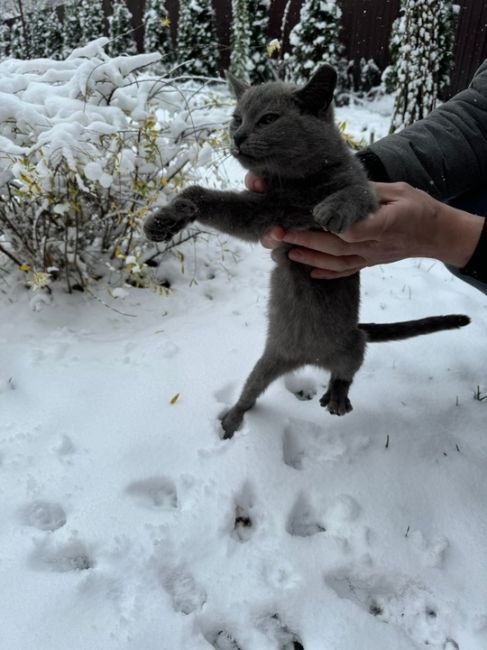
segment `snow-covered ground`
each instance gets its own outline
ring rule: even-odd
[[[221,441],[218,417],[233,401],[264,344],[268,275],[272,264],[267,251],[222,237],[213,238],[185,250],[184,275],[178,258],[167,258],[158,274],[173,286],[169,296],[130,287],[117,299],[100,290],[100,301],[56,291],[54,301],[39,312],[30,310],[31,293],[18,285],[0,292],[0,649],[5,650],[292,650],[410,650],[426,647],[448,650],[485,650],[487,644],[487,400],[473,399],[486,394],[487,308],[485,297],[430,260],[409,260],[363,272],[362,320],[391,321],[444,313],[466,313],[473,319],[468,328],[395,343],[371,345],[350,394],[355,410],[344,418],[331,417],[317,403],[328,377],[309,367],[272,385],[231,441]],[[373,109],[350,107],[337,112],[356,136],[365,126],[379,137],[387,130],[387,105]],[[230,169],[237,183],[242,174]]]

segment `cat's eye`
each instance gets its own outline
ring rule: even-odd
[[[238,114],[234,114],[232,117],[234,124],[239,125],[242,123],[242,119],[240,115]]]
[[[258,124],[261,125],[267,125],[272,123],[276,121],[280,116],[279,114],[275,113],[269,113],[264,115],[259,119]]]

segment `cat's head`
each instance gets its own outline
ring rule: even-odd
[[[332,158],[336,150],[337,132],[333,122],[332,98],[336,83],[336,72],[330,65],[323,65],[313,75],[307,84],[301,87],[277,81],[255,86],[249,86],[227,73],[229,84],[238,101],[230,126],[231,152],[244,167],[261,176],[273,175],[295,177],[305,176],[318,170],[329,153]]]

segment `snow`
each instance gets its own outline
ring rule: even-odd
[[[471,315],[469,328],[387,344],[371,344],[350,393],[355,410],[342,419],[330,415],[317,404],[328,378],[311,367],[275,382],[245,417],[244,426],[230,442],[220,439],[219,417],[233,402],[264,343],[269,272],[273,264],[267,251],[219,235],[184,247],[184,274],[178,257],[169,255],[156,273],[171,283],[170,293],[124,287],[109,292],[98,286],[94,300],[87,295],[37,292],[32,312],[32,294],[20,285],[0,283],[0,549],[0,647],[12,650],[203,650],[208,649],[281,650],[303,646],[307,650],[415,650],[419,648],[482,650],[487,647],[487,509],[487,448],[486,427],[487,402],[472,398],[477,388],[484,396],[487,317],[486,298],[431,260],[409,260],[363,271],[362,320],[384,322],[453,312]],[[356,137],[385,135],[391,108],[382,103],[338,109],[337,116]],[[227,163],[233,183],[241,185],[242,171]]]

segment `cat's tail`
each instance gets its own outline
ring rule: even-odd
[[[470,324],[470,317],[463,315],[447,315],[445,316],[434,316],[416,320],[391,323],[378,324],[374,323],[359,323],[358,328],[364,331],[369,342],[381,342],[399,340],[449,329],[456,329]]]

